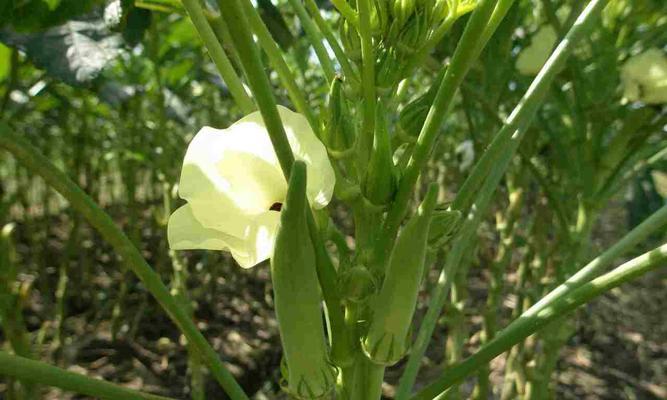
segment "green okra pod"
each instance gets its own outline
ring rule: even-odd
[[[438,188],[437,184],[432,184],[417,212],[407,223],[398,238],[389,260],[389,266],[381,289],[377,297],[373,300],[371,321],[368,332],[363,340],[362,345],[365,354],[373,362],[384,365],[392,365],[401,359],[406,353],[410,329],[423,272],[430,226],[437,198]]]
[[[300,399],[317,399],[329,393],[335,384],[335,369],[329,360],[327,347],[325,341],[322,314],[320,308],[321,300],[315,266],[315,253],[308,231],[306,216],[308,205],[306,197],[306,168],[303,162],[296,160],[292,167],[286,200],[282,207],[281,216],[271,263],[271,269],[275,307],[287,371],[287,384],[285,388],[290,394]]]

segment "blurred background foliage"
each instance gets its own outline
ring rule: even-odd
[[[0,116],[64,170],[114,217],[193,313],[200,327],[250,394],[263,398],[278,398],[280,352],[266,266],[241,271],[225,253],[213,252],[170,253],[166,241],[166,218],[179,202],[174,192],[187,142],[202,125],[225,127],[242,116],[177,0],[115,1],[46,0],[6,0],[0,3]],[[500,327],[527,306],[521,302],[538,296],[568,273],[553,266],[592,256],[665,203],[667,192],[667,113],[664,105],[624,101],[620,68],[628,58],[651,48],[667,50],[667,4],[662,0],[611,0],[594,32],[581,43],[544,103],[496,198],[492,212],[479,231],[479,244],[468,253],[470,267],[461,273],[423,369],[422,381],[479,346],[491,324]],[[1,314],[0,343],[17,351],[16,343],[25,343],[29,355],[94,376],[178,398],[223,398],[193,355],[189,356],[175,327],[98,236],[58,196],[4,154],[0,160],[0,221],[14,273],[0,278],[4,310]],[[565,347],[551,364],[558,398],[623,399],[666,398],[667,323],[664,317],[667,277],[664,273],[645,278],[592,304],[563,330],[554,328],[491,364],[486,372],[498,399],[520,397],[526,383],[538,375],[545,346],[561,342]],[[550,25],[560,38],[584,3],[578,1],[522,0],[514,6],[462,86],[426,175],[440,182],[450,201],[471,167],[533,79],[517,71],[516,60],[543,26]],[[328,89],[325,78],[293,8],[284,0],[259,0],[255,3],[313,109],[325,113]],[[392,99],[399,111],[426,92],[456,46],[467,16],[457,22],[422,67],[408,77],[405,90]],[[484,376],[460,386],[452,398],[480,393]],[[334,204],[333,215],[346,236],[353,232],[346,210]],[[396,147],[400,146],[405,113],[397,113],[390,122]],[[339,16],[327,0],[317,2],[325,19],[338,28]],[[289,98],[272,71],[278,103],[290,106]],[[0,397],[16,398],[13,382],[0,380]],[[70,394],[44,390],[47,398],[69,398]],[[401,364],[388,371],[389,383],[395,383]],[[385,396],[392,397],[392,385],[386,386]],[[442,258],[442,251],[431,254],[435,261]],[[590,218],[581,222],[582,208]],[[551,377],[548,362],[543,372]]]

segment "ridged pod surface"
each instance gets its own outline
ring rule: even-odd
[[[290,176],[286,200],[282,207],[280,223],[271,264],[271,269],[275,307],[287,371],[287,384],[285,388],[290,394],[300,399],[316,399],[327,395],[334,387],[336,374],[335,369],[329,361],[320,306],[321,302],[315,266],[315,253],[308,231],[306,216],[308,205],[306,197],[306,168],[303,162],[295,161]]]
[[[384,365],[393,365],[405,355],[412,319],[415,311],[417,297],[423,272],[430,226],[437,198],[438,190],[437,184],[432,184],[417,212],[407,223],[400,234],[390,257],[387,272],[379,294],[372,304],[372,316],[368,332],[362,343],[363,350],[367,357],[373,362]]]

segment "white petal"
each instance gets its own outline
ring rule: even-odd
[[[269,211],[256,217],[253,225],[249,226],[246,232],[246,235],[243,240],[238,246],[230,246],[230,250],[234,258],[241,267],[245,268],[249,268],[254,266],[270,257],[273,251],[276,233],[280,217],[280,213],[275,211]]]
[[[325,147],[312,130],[307,120],[303,115],[294,112],[282,106],[278,106],[278,110],[280,114],[291,147],[296,159],[304,161],[307,167],[307,195],[312,207],[318,209],[325,207],[331,199],[333,193],[335,182],[335,175]]]
[[[179,194],[192,206],[194,215],[203,226],[221,231],[237,237],[242,237],[248,224],[253,217],[269,210],[272,204],[284,200],[286,185],[267,135],[262,133],[261,128],[247,126],[242,130],[234,125],[228,130],[218,130],[206,127],[199,131],[188,147],[180,179]]]
[[[231,247],[237,247],[242,243],[239,239],[216,230],[203,227],[193,215],[191,206],[188,204],[177,209],[170,217],[168,223],[168,241],[171,249],[178,250],[194,249],[217,250],[227,250]]]
[[[258,216],[254,219],[252,224],[245,227],[244,238],[238,238],[213,229],[203,227],[194,216],[190,205],[186,204],[175,211],[171,216],[168,223],[168,240],[171,249],[178,250],[198,249],[209,250],[219,250],[230,251],[233,257],[242,268],[249,268],[269,258],[273,251],[275,236],[280,216],[280,212],[269,211]]]

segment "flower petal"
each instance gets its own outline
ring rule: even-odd
[[[325,147],[312,130],[306,118],[302,115],[292,111],[282,106],[278,106],[278,110],[284,126],[290,145],[296,158],[305,162],[307,167],[307,196],[312,207],[316,209],[320,209],[326,206],[330,202],[333,192],[335,184],[335,175]]]
[[[204,227],[211,228],[242,238],[247,226],[255,215],[268,211],[273,203],[283,201],[286,185],[269,140],[260,127],[247,126],[242,130],[238,129],[218,130],[208,127],[201,129],[189,145],[185,158],[180,180],[179,193],[192,207],[194,215]]]
[[[203,227],[194,216],[190,205],[186,204],[175,211],[170,217],[168,223],[168,240],[170,248],[176,250],[196,249],[215,250],[229,250],[230,248],[239,246],[242,241],[232,236],[213,229]]]
[[[200,249],[207,250],[219,250],[230,251],[233,257],[242,268],[249,268],[269,258],[272,253],[280,214],[279,212],[269,211],[256,217],[251,225],[246,226],[244,238],[238,238],[213,229],[203,227],[194,215],[190,205],[186,204],[175,211],[171,216],[168,223],[168,241],[171,249],[178,250]]]
[[[230,246],[230,250],[234,258],[241,267],[246,268],[252,267],[265,260],[269,259],[273,251],[275,239],[280,217],[280,213],[275,211],[269,211],[254,218],[254,224],[248,227],[245,238],[239,244],[239,246]]]

